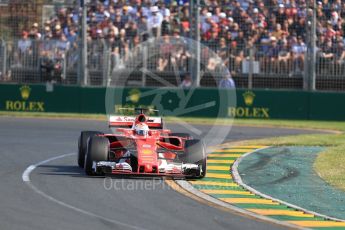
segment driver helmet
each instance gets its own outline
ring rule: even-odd
[[[136,134],[139,135],[143,136],[147,136],[149,131],[149,127],[145,124],[144,123],[140,123],[134,126],[136,127],[134,129]]]

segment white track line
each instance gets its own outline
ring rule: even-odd
[[[114,224],[119,225],[127,229],[147,230],[146,229],[138,227],[118,221],[118,220],[109,219],[99,215],[84,210],[71,205],[57,199],[45,193],[32,184],[30,178],[30,174],[38,167],[52,161],[66,157],[73,156],[77,154],[75,153],[70,153],[68,154],[64,154],[59,156],[53,157],[30,166],[24,171],[22,175],[22,179],[33,191],[49,200],[58,204],[62,206],[91,217],[97,218]]]

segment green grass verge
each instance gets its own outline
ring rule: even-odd
[[[345,144],[345,134],[304,134],[300,135],[288,136],[268,138],[255,140],[251,140],[242,142],[243,144],[248,145],[256,145],[279,146],[323,146],[332,147],[339,146],[343,144]]]
[[[341,131],[345,131],[345,122],[325,121],[296,120],[282,120],[276,119],[272,120],[252,119],[234,119],[233,124],[236,125],[261,126],[286,127],[294,128],[315,129],[324,129]],[[50,113],[28,112],[16,112],[0,111],[0,116],[23,117],[35,117],[56,118],[85,119],[106,120],[106,115],[102,114],[85,114],[63,113]],[[226,118],[220,118],[216,119],[212,118],[199,118],[179,117],[180,120],[193,124],[217,124],[221,125],[226,124],[231,124],[233,120]],[[173,122],[177,119],[173,117],[165,117],[165,121]]]
[[[319,176],[332,185],[344,191],[345,191],[345,163],[344,165],[345,159],[345,143],[340,145],[328,148],[318,156],[314,164],[314,169],[318,172]]]
[[[73,119],[83,119],[102,120],[106,120],[106,115],[102,114],[85,114],[65,113],[51,113],[31,112],[14,112],[0,111],[0,116],[13,117],[17,117],[36,118],[54,118]]]
[[[310,146],[328,146],[327,150],[321,153],[315,161],[314,168],[323,179],[332,185],[345,191],[345,163],[345,134],[309,134],[307,135],[301,135],[254,140],[242,142],[243,144],[254,145],[291,146],[291,145]],[[246,119],[235,119],[233,124],[237,125],[258,126],[284,127],[310,129],[323,129],[341,131],[345,131],[345,122],[322,121],[284,120],[268,120]],[[106,120],[106,116],[103,114],[80,114],[58,113],[4,112],[0,112],[0,116],[23,117],[39,117],[65,119],[83,119]],[[232,120],[228,119],[194,118],[178,118],[184,121],[193,124],[218,124],[220,125],[231,124]],[[169,116],[164,119],[169,122],[173,122],[177,119]]]

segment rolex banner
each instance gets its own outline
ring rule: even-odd
[[[165,116],[210,117],[225,117],[267,119],[296,119],[345,120],[345,93],[322,93],[297,91],[267,90],[249,90],[241,89],[235,90],[203,88],[192,90],[183,90],[176,88],[160,88],[156,89],[148,88],[94,88],[71,86],[63,86],[55,85],[52,90],[43,85],[24,85],[2,84],[0,88],[0,111],[26,112],[91,113],[95,114],[116,113],[123,107],[146,107],[158,109]]]

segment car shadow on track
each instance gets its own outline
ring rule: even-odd
[[[84,170],[74,165],[42,165],[37,168],[40,169],[41,169],[39,173],[41,175],[51,175],[62,176],[81,177],[90,177],[85,174]]]

